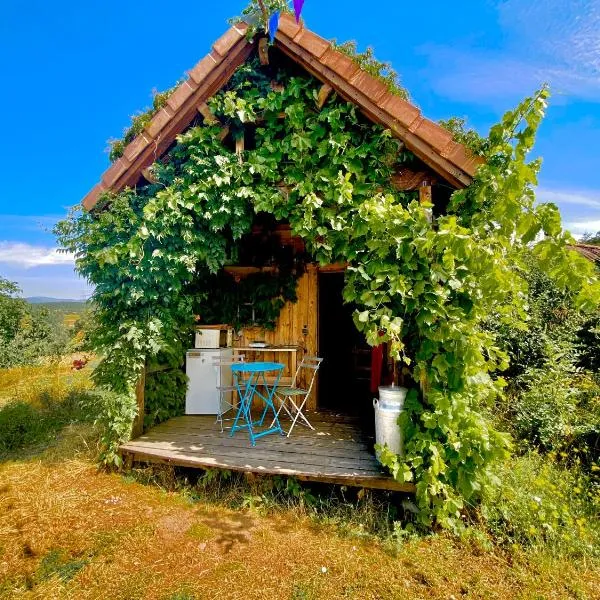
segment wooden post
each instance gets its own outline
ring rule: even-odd
[[[138,411],[132,427],[132,439],[141,436],[143,432],[145,409],[145,380],[146,370],[143,368],[135,388],[137,407]]]
[[[317,356],[319,347],[318,334],[318,269],[317,265],[312,264],[307,266],[307,271],[306,276],[308,280],[307,294],[308,298],[307,309],[308,307],[307,315],[305,323],[308,329],[308,335],[305,339],[305,345],[308,355]],[[318,404],[318,392],[319,382],[317,374],[311,395],[307,402],[307,406],[308,410],[313,411],[317,410]]]
[[[318,94],[317,105],[319,109],[322,109],[330,95],[333,90],[332,86],[328,85],[329,84],[324,84],[321,88]]]
[[[432,203],[432,188],[425,180],[419,189],[419,200],[421,204]]]
[[[240,164],[243,162],[243,154],[245,150],[245,137],[243,133],[242,133],[240,137],[236,139],[235,150],[237,157],[238,155],[238,160]]]
[[[423,181],[422,185],[419,188],[419,198],[420,204],[432,204],[432,188],[427,181]],[[425,209],[429,223],[433,223],[433,213],[431,207],[424,208]]]
[[[265,36],[259,40],[258,47],[258,53],[261,65],[269,65],[269,49],[268,40]]]
[[[219,119],[213,113],[208,105],[204,102],[197,107],[198,112],[202,115],[205,121],[209,125],[215,125],[220,123]]]

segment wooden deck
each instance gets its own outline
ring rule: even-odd
[[[406,492],[414,492],[414,485],[399,483],[381,469],[374,456],[372,438],[366,437],[351,420],[346,419],[341,422],[336,418],[313,413],[311,419],[316,432],[297,425],[290,438],[272,434],[258,440],[255,448],[251,447],[247,434],[241,431],[229,438],[229,431],[221,433],[212,416],[185,416],[172,419],[150,430],[144,435],[121,446],[121,451],[125,459],[141,462],[164,463],[180,466],[206,469],[213,468],[256,473],[260,474],[293,476],[301,480]]]

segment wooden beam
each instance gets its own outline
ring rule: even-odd
[[[421,205],[429,205],[424,209],[426,213],[428,222],[433,223],[433,212],[431,206],[433,204],[432,193],[432,186],[427,184],[426,180],[419,188],[419,200]]]
[[[259,40],[258,47],[258,53],[261,65],[269,65],[269,45],[268,40],[265,36]]]
[[[333,87],[328,84],[324,84],[321,88],[318,94],[317,105],[319,110],[323,108],[329,97],[333,91]]]
[[[240,137],[236,139],[235,150],[237,157],[238,155],[238,160],[241,164],[243,161],[243,154],[245,150],[245,137],[243,132]]]
[[[215,125],[220,123],[219,119],[216,117],[208,105],[204,102],[197,107],[198,112],[202,115],[207,125]]]
[[[142,435],[143,431],[145,411],[145,367],[141,373],[136,385],[135,391],[137,407],[137,414],[132,427],[132,438],[136,438]]]
[[[422,204],[432,204],[432,187],[425,182],[419,188],[419,202]]]
[[[348,267],[348,263],[334,263],[334,264],[318,266],[318,271],[321,273],[342,273],[346,271]]]

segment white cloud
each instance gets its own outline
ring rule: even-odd
[[[596,220],[591,220],[579,221],[567,222],[564,224],[565,228],[571,232],[576,238],[580,238],[583,234],[588,233],[594,234],[600,231],[600,219]]]
[[[567,190],[552,190],[545,188],[538,188],[536,195],[538,201],[543,202],[552,202],[559,206],[565,204],[596,209],[600,210],[600,192],[591,192]]]
[[[51,248],[40,246],[36,246],[25,243],[4,241],[0,243],[0,264],[4,264],[18,266],[27,269],[42,266],[62,265],[74,263],[74,258],[72,254],[60,252],[57,248]]]
[[[590,100],[600,100],[600,0],[545,0],[541,2],[526,0],[503,0],[497,6],[503,41],[500,48],[491,51],[473,47],[425,46],[421,48],[437,71],[444,73],[434,84],[436,91],[452,99],[490,104],[530,93],[543,82],[549,82],[555,95]]]

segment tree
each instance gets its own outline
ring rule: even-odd
[[[20,293],[20,289],[17,284],[6,279],[0,276],[0,344],[8,344],[17,334],[20,322],[26,310],[26,305],[25,301],[14,296]]]
[[[580,240],[581,244],[582,243],[593,245],[600,245],[600,231],[599,231],[594,234],[587,232],[583,234]]]

